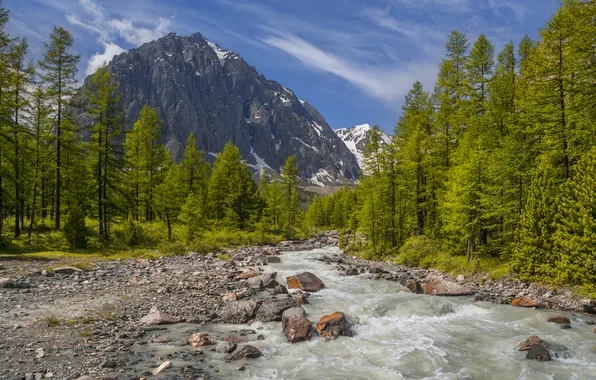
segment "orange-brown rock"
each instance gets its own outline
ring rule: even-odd
[[[538,344],[543,341],[537,336],[530,336],[527,340],[521,343],[520,346],[519,351],[529,351],[532,346],[536,344]]]
[[[294,276],[287,277],[288,288],[293,289],[298,289],[303,290],[309,292],[316,292],[324,288],[323,282],[317,277],[313,274],[309,272],[305,272]]]
[[[320,336],[331,339],[337,338],[339,336],[351,336],[353,335],[350,329],[350,325],[346,319],[344,313],[340,312],[335,312],[335,313],[324,316],[320,319],[316,326],[317,332]]]
[[[258,274],[252,268],[245,272],[244,272],[237,276],[237,279],[248,279],[254,277],[256,277]]]
[[[300,307],[294,307],[283,312],[282,319],[282,328],[289,342],[294,343],[311,339],[312,335],[312,322],[306,318],[304,309]]]
[[[207,333],[196,333],[191,335],[189,339],[189,343],[193,348],[216,344],[215,343],[215,341],[211,339]]]
[[[510,303],[514,306],[530,308],[534,307],[538,307],[539,305],[538,301],[533,299],[529,297],[523,297],[519,298],[516,298]]]
[[[297,293],[294,297],[297,303],[301,305],[308,304],[309,304],[309,302],[307,298],[304,294],[304,293],[299,292],[301,293]]]
[[[559,324],[570,324],[570,321],[568,317],[564,316],[552,316],[548,318],[547,321],[548,322]]]

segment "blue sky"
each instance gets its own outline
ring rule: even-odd
[[[421,80],[428,89],[432,89],[449,31],[456,29],[466,33],[472,43],[481,32],[486,34],[499,50],[512,38],[516,43],[527,33],[534,37],[558,7],[559,0],[168,0],[4,0],[4,6],[12,11],[8,31],[15,36],[27,36],[33,59],[42,57],[45,42],[54,25],[62,25],[72,32],[76,50],[81,53],[80,77],[115,54],[172,32],[183,35],[199,32],[222,47],[236,52],[268,78],[276,80],[319,109],[334,129],[363,123],[376,124],[390,132],[399,116],[404,96],[415,80]]]

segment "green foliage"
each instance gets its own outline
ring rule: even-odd
[[[127,246],[136,247],[141,241],[142,235],[143,235],[142,231],[142,227],[140,223],[132,216],[132,213],[129,213],[128,217],[124,222],[122,230],[124,241]]]
[[[399,250],[398,262],[407,266],[415,267],[422,266],[431,262],[432,257],[440,254],[442,250],[440,245],[435,241],[424,236],[419,237],[413,237],[407,240],[403,246]]]
[[[86,216],[80,207],[76,204],[71,206],[68,212],[66,220],[63,227],[63,233],[69,244],[69,248],[87,248],[89,244],[90,232],[86,224]]]

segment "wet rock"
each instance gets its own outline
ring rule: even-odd
[[[317,324],[316,328],[319,335],[326,338],[333,339],[339,336],[346,336],[350,337],[354,334],[351,332],[350,325],[346,319],[344,313],[340,312],[335,312],[335,313],[328,315],[322,317]]]
[[[189,339],[189,343],[193,348],[216,344],[215,343],[215,341],[211,339],[207,333],[196,333],[191,335]]]
[[[288,288],[293,289],[298,289],[303,290],[309,292],[316,292],[324,288],[323,282],[317,277],[313,274],[309,272],[305,272],[294,276],[287,277]]]
[[[153,375],[156,375],[172,367],[172,363],[169,361],[165,361],[167,362],[164,362],[158,367],[152,371]]]
[[[540,343],[532,345],[526,356],[527,359],[534,360],[543,361],[547,361],[551,360],[551,355],[549,351],[545,342],[540,342]]]
[[[305,294],[301,292],[294,294],[294,297],[297,303],[301,305],[309,304],[309,302]]]
[[[283,312],[288,309],[294,307],[298,306],[297,302],[289,295],[282,295],[262,301],[256,312],[255,316],[258,321],[264,322],[281,321]]]
[[[217,347],[216,351],[220,353],[224,353],[228,354],[231,353],[236,350],[237,346],[237,343],[235,342],[229,341],[222,345]]]
[[[472,289],[452,281],[450,281],[438,276],[434,276],[429,279],[424,287],[424,293],[428,295],[443,296],[465,296],[472,295],[475,293]]]
[[[564,316],[550,316],[552,317],[548,317],[547,322],[559,324],[570,324],[570,321],[568,317]]]
[[[352,276],[359,275],[359,274],[358,270],[354,267],[349,267],[345,270],[345,274],[348,276]]]
[[[411,293],[420,294],[424,294],[424,290],[420,283],[414,279],[407,279],[404,285]]]
[[[249,359],[253,359],[261,357],[262,353],[255,347],[250,345],[245,345],[240,348],[236,350],[232,353],[226,356],[225,360],[229,361],[238,360]]]
[[[151,325],[172,324],[178,323],[182,320],[178,317],[172,316],[164,312],[159,311],[155,306],[149,311],[151,312],[139,320],[139,323],[143,325]]]
[[[300,307],[294,307],[285,311],[282,316],[282,329],[288,340],[288,342],[294,343],[311,339],[312,335],[312,322],[306,318],[304,309]]]
[[[267,262],[268,264],[277,263],[281,263],[281,258],[277,256],[267,256]]]
[[[288,294],[288,291],[286,287],[280,284],[273,288],[272,290],[272,294],[276,294],[274,295],[281,294]]]
[[[586,313],[592,314],[596,314],[596,300],[589,299],[586,299],[582,300],[583,311]]]
[[[80,269],[75,267],[58,267],[60,268],[56,268],[52,271],[56,274],[71,274],[80,273],[84,272]]]
[[[561,324],[561,329],[571,329],[571,325],[569,324]]]
[[[238,301],[231,301],[227,303],[222,307],[218,313],[222,322],[232,324],[241,324],[246,323],[253,319],[256,311],[259,305],[255,301],[249,300],[242,300]]]
[[[520,297],[522,298],[517,298],[512,301],[510,305],[521,307],[531,308],[539,306],[539,302],[536,300],[530,297]]]
[[[53,277],[54,275],[51,271],[47,270],[42,270],[41,272],[41,276],[48,277]]]
[[[527,340],[521,343],[519,350],[522,351],[528,351],[527,359],[532,359],[546,361],[542,359],[544,359],[548,356],[544,354],[545,349],[548,353],[549,359],[545,359],[550,361],[550,358],[562,358],[564,359],[569,357],[568,348],[565,346],[560,344],[547,342],[543,340],[537,336],[530,336]],[[530,356],[530,351],[532,353]],[[541,346],[538,348],[536,347]]]
[[[272,289],[279,284],[276,280],[277,272],[275,272],[268,274],[264,274],[260,276],[250,278],[245,282],[252,288],[260,289],[267,288]]]

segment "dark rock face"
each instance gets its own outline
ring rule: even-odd
[[[256,172],[267,166],[278,173],[290,155],[294,155],[305,182],[313,184],[335,184],[355,180],[358,175],[358,165],[354,156],[332,130],[316,109],[307,103],[298,99],[292,91],[260,74],[237,54],[223,49],[206,40],[199,32],[187,38],[171,34],[114,57],[108,68],[119,81],[127,119],[126,130],[131,129],[142,107],[147,105],[157,109],[163,121],[163,142],[176,160],[180,160],[186,139],[192,133],[196,136],[198,148],[206,152],[209,159],[213,159],[213,154],[222,150],[228,140],[238,146],[249,166]],[[91,122],[82,117],[83,124],[87,125]]]

